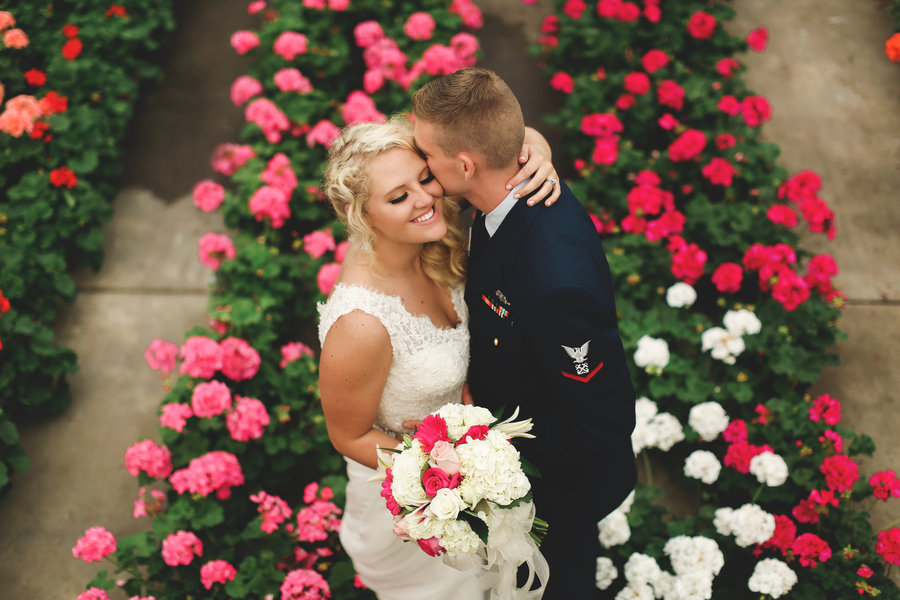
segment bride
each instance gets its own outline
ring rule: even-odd
[[[376,447],[393,448],[409,430],[402,427],[405,420],[420,419],[448,402],[461,402],[469,356],[469,334],[464,296],[466,243],[459,224],[457,204],[443,197],[443,190],[414,146],[411,123],[397,116],[385,124],[366,123],[347,128],[330,149],[324,191],[349,233],[351,245],[329,300],[320,306],[319,336],[322,347],[319,371],[322,406],[331,443],[347,460],[348,485],[340,538],[363,582],[383,600],[481,600],[485,595],[474,571],[457,571],[393,534],[393,520],[385,506],[380,483],[369,481],[377,464]],[[522,194],[540,186],[552,165],[535,153],[516,179],[539,170]],[[526,139],[547,148],[541,135],[529,128]]]

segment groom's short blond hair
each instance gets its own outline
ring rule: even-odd
[[[458,71],[427,83],[413,95],[411,105],[415,117],[431,123],[434,127],[435,142],[447,155],[454,156],[460,152],[472,152],[481,158],[489,168],[500,169],[516,164],[524,139],[524,120],[519,102],[507,84],[495,72],[485,69],[473,68]]]

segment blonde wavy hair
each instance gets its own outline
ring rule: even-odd
[[[346,127],[329,150],[328,163],[324,176],[323,190],[338,217],[346,227],[349,235],[355,238],[364,252],[373,253],[374,233],[367,219],[367,204],[370,193],[368,165],[374,157],[395,147],[418,153],[414,141],[412,124],[406,116],[396,115],[384,123],[362,123]],[[423,244],[421,256],[423,268],[428,276],[438,284],[449,285],[465,282],[466,242],[460,227],[458,204],[445,198],[443,218],[447,226],[447,233],[440,240]]]

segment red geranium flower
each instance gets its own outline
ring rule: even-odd
[[[768,29],[764,26],[760,26],[749,33],[746,39],[749,47],[756,52],[762,52],[765,50],[768,39]]]
[[[65,186],[71,189],[73,187],[79,182],[73,171],[67,167],[63,166],[51,171],[49,175],[50,181],[51,184],[57,187]]]
[[[815,569],[819,562],[824,562],[832,556],[832,551],[825,541],[814,534],[806,533],[797,537],[792,546],[792,550],[795,556],[799,558],[799,561],[802,566],[808,566]]]
[[[891,469],[875,473],[868,482],[873,489],[873,494],[881,500],[886,501],[891,497],[900,497],[900,479],[897,478],[895,472]],[[2,305],[0,305],[0,311],[2,311]]]
[[[7,313],[10,309],[11,306],[9,300],[4,295],[2,290],[0,290],[0,315]]]
[[[67,23],[62,29],[62,33],[69,38],[74,38],[78,36],[79,32],[79,28],[75,25],[71,23]]]
[[[687,26],[689,34],[698,39],[709,39],[714,33],[716,25],[715,17],[702,11],[698,11],[691,16]]]
[[[900,528],[895,527],[891,529],[879,532],[876,544],[876,551],[884,560],[890,564],[900,564]]]
[[[46,116],[59,113],[66,112],[68,108],[68,98],[65,96],[61,96],[55,91],[50,91],[39,101],[43,114]]]
[[[125,7],[114,4],[113,3],[105,13],[105,18],[109,18],[113,16],[117,16],[121,17],[125,19],[129,18],[130,16]]]
[[[42,71],[33,68],[25,72],[24,75],[27,83],[34,86],[38,87],[43,86],[46,82],[46,74]]]
[[[62,56],[67,60],[74,60],[81,53],[83,45],[81,41],[77,38],[71,38],[62,46]]]

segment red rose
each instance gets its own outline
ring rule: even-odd
[[[62,56],[67,60],[73,60],[81,53],[83,45],[81,41],[77,38],[73,38],[66,41],[62,48]]]
[[[644,54],[641,60],[642,67],[649,73],[653,73],[666,66],[669,61],[669,57],[663,50],[653,49]]]
[[[727,160],[717,157],[713,157],[708,164],[703,167],[702,172],[703,176],[715,185],[721,185],[727,187],[732,184],[733,178],[737,171]]]
[[[624,82],[625,90],[632,94],[639,95],[647,93],[650,88],[650,79],[646,74],[639,72],[633,72],[626,75]]]
[[[444,488],[453,489],[459,485],[460,476],[458,473],[451,476],[446,473],[443,469],[437,468],[429,468],[423,473],[422,478],[423,486],[427,495],[432,498],[436,495],[438,490]]]
[[[734,293],[739,292],[743,278],[743,270],[741,266],[735,263],[728,262],[720,265],[714,272],[712,276],[712,281],[719,291],[725,293]]]
[[[486,425],[475,425],[470,427],[457,443],[457,446],[468,443],[470,437],[474,440],[482,440],[486,438],[490,428]]]
[[[43,86],[46,82],[46,74],[38,69],[33,68],[25,72],[24,75],[27,83],[34,86],[38,87]]]
[[[683,108],[685,93],[684,89],[676,82],[672,80],[664,80],[658,84],[657,91],[657,99],[661,105],[670,107],[676,110],[680,110]]]
[[[431,556],[440,556],[447,551],[441,546],[439,540],[435,537],[427,539],[418,539],[417,542],[421,549]]]
[[[762,52],[765,50],[768,39],[768,32],[766,26],[760,26],[749,33],[746,39],[748,46],[753,50],[757,52]]]
[[[65,186],[71,189],[78,183],[77,178],[72,170],[67,167],[63,166],[51,171],[49,175],[50,183],[57,187]]]
[[[687,25],[687,28],[690,35],[698,39],[709,39],[713,35],[716,25],[716,19],[711,15],[702,11],[698,11],[692,15]]]
[[[79,32],[79,28],[75,25],[71,23],[67,23],[62,29],[62,33],[69,38],[74,38],[78,36]]]

